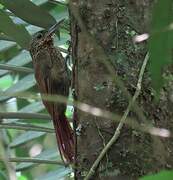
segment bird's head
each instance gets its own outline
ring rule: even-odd
[[[53,45],[53,36],[58,29],[60,24],[61,23],[65,20],[61,20],[61,21],[57,23],[52,26],[47,30],[42,30],[38,32],[35,33],[32,37],[30,44],[30,50],[31,54],[32,54],[43,48],[47,47],[45,46],[49,46]]]

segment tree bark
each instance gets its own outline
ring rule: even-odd
[[[77,96],[77,100],[102,109],[110,111],[122,116],[128,105],[129,101],[121,89],[114,80],[117,76],[122,79],[127,90],[133,96],[135,91],[139,73],[145,56],[147,52],[146,43],[134,44],[132,37],[135,34],[140,34],[148,32],[151,19],[151,11],[153,4],[153,0],[127,0],[123,1],[119,0],[101,0],[97,1],[91,0],[71,0],[69,6],[71,14],[72,55],[75,62],[75,85]],[[171,148],[171,141],[166,141],[162,138],[155,137],[127,126],[124,126],[117,141],[106,154],[104,158],[100,163],[92,179],[114,179],[118,177],[126,177],[134,179],[145,174],[172,167],[173,162],[170,158],[172,155],[172,151],[167,151]],[[91,167],[102,150],[113,135],[116,129],[118,123],[110,119],[96,116],[77,110],[77,123],[79,131],[77,137],[76,162],[76,179],[84,179]],[[142,86],[142,92],[137,100],[138,108],[130,112],[129,116],[140,124],[144,123],[143,120],[147,119],[147,122],[155,124],[154,126],[171,129],[173,126],[170,122],[173,120],[173,115],[168,101],[166,101],[169,95],[168,89],[164,91],[157,105],[153,102],[153,95],[148,74],[146,71]],[[98,109],[90,109],[91,112],[99,115]],[[142,112],[144,119],[140,119],[140,112]]]

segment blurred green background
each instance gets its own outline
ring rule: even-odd
[[[0,160],[0,179],[2,180],[9,179],[10,173],[16,172],[17,179],[22,180],[29,180],[33,179],[40,180],[46,180],[69,179],[73,177],[72,171],[70,167],[64,167],[62,161],[58,152],[52,123],[49,119],[45,120],[40,118],[35,118],[29,119],[21,118],[11,119],[7,117],[11,112],[24,113],[47,113],[44,108],[42,102],[29,97],[23,99],[10,97],[9,94],[18,93],[26,91],[38,94],[32,68],[31,58],[27,50],[29,46],[29,42],[32,34],[44,28],[48,28],[55,23],[65,18],[65,22],[61,25],[60,34],[60,39],[55,36],[55,45],[61,47],[65,58],[70,38],[69,29],[68,11],[66,1],[31,0],[32,2],[25,0],[18,0],[12,1],[0,0],[0,20],[1,24],[0,31],[0,90],[1,94],[0,99],[0,113],[9,112],[4,120],[0,119],[1,123],[0,124]],[[68,106],[66,114],[71,118],[73,107]],[[12,168],[10,163],[7,163],[8,160],[13,161]],[[32,162],[25,162],[29,160]]]

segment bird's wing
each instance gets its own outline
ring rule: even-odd
[[[41,51],[35,56],[34,61],[35,76],[40,93],[45,94],[51,94],[52,90],[50,77],[50,73],[52,65],[50,54],[46,51]],[[43,102],[46,108],[50,114],[53,114],[52,109],[53,109],[52,107],[53,103],[43,100]],[[44,99],[43,96],[42,94],[42,98]]]

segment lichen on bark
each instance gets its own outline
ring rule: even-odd
[[[149,31],[149,26],[151,19],[151,12],[153,1],[149,0],[138,1],[128,0],[122,1],[102,0],[98,1],[88,0],[72,0],[71,2],[75,4],[79,11],[79,15],[84,24],[87,32],[78,27],[77,38],[77,51],[75,59],[78,61],[77,76],[76,81],[78,81],[77,91],[78,100],[85,103],[122,115],[127,108],[128,102],[122,91],[112,79],[112,75],[102,61],[109,61],[109,63],[114,69],[114,76],[119,76],[123,81],[130,94],[133,96],[136,87],[137,79],[142,63],[147,52],[147,45],[145,42],[140,44],[134,44],[132,38],[134,34],[141,34]],[[135,129],[125,126],[122,131],[118,140],[107,154],[97,170],[95,174],[95,179],[104,179],[108,177],[125,176],[134,179],[145,174],[157,171],[163,168],[171,168],[173,164],[171,159],[172,151],[168,151],[173,145],[170,140],[164,141],[160,138],[145,134]],[[116,128],[117,124],[111,120],[98,117],[82,112],[78,111],[78,123],[81,127],[81,131],[77,138],[77,178],[82,179],[87,173],[100,152],[108,141],[112,136]],[[142,91],[137,101],[148,122],[152,122],[157,127],[173,128],[172,122],[172,112],[170,108],[168,99],[170,95],[168,91],[169,87],[162,91],[162,95],[158,104],[155,104],[149,77],[148,72],[146,72],[142,86]],[[143,123],[136,113],[132,112],[128,115],[138,122]],[[88,38],[89,33],[92,38]],[[103,58],[106,54],[106,59]]]

